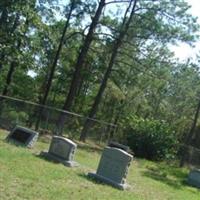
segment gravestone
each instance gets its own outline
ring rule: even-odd
[[[117,142],[112,141],[111,140],[108,144],[109,147],[113,147],[121,149],[127,152],[130,150],[129,147],[129,146],[124,145]]]
[[[30,148],[34,145],[38,138],[38,133],[30,129],[20,126],[16,126],[10,133],[7,137],[6,140],[9,142],[11,142],[17,145],[20,145],[25,146]]]
[[[72,141],[66,138],[58,136],[53,136],[48,152],[41,152],[41,154],[40,155],[45,157],[48,159],[53,160],[57,162],[63,163],[66,166],[70,167],[74,167],[78,165],[79,164],[73,161],[76,148],[77,148],[77,144],[76,144]]]
[[[112,147],[106,147],[103,152],[98,168],[96,173],[89,173],[88,176],[96,179],[111,185],[119,189],[125,189],[129,186],[126,183],[126,179],[129,167],[133,158],[133,156],[129,154],[125,151],[121,149]]]
[[[188,178],[188,184],[196,187],[200,188],[200,169],[194,169],[190,171]]]

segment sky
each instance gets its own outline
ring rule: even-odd
[[[196,47],[192,47],[187,44],[183,43],[181,43],[177,46],[174,46],[170,48],[175,52],[175,56],[181,60],[183,61],[186,60],[191,57],[194,59],[195,59],[197,53],[199,53],[200,55],[200,41],[198,41],[194,44],[195,46]],[[188,4],[192,6],[190,10],[190,13],[194,16],[198,17],[198,22],[200,25],[200,9],[199,0],[184,0],[189,3]]]

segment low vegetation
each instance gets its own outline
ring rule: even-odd
[[[75,159],[81,165],[76,168],[67,168],[62,165],[44,160],[38,156],[41,150],[48,149],[50,137],[42,136],[33,149],[28,149],[9,144],[3,141],[7,134],[5,131],[0,131],[0,199],[5,200],[20,200],[24,199],[37,200],[62,200],[66,199],[87,200],[101,199],[126,200],[199,200],[200,192],[198,189],[188,186],[186,183],[188,173],[188,169],[185,168],[181,169],[165,163],[158,163],[135,158],[129,170],[128,180],[127,180],[131,187],[126,191],[121,191],[107,185],[90,180],[86,175],[88,172],[93,171],[97,168],[102,148],[96,145],[79,143],[78,150]]]
[[[171,159],[175,157],[177,153],[178,147],[178,140],[176,135],[172,128],[171,128],[169,124],[164,121],[155,120],[151,119],[146,119],[140,118],[136,116],[132,116],[128,118],[127,118],[126,122],[125,131],[127,135],[127,142],[129,146],[133,151],[137,157],[149,159],[147,160],[158,160]]]

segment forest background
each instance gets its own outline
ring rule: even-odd
[[[172,50],[171,46],[182,43],[193,45],[198,40],[199,26],[196,18],[190,14],[190,7],[185,1],[179,0],[112,0],[108,1],[102,0],[97,1],[93,0],[86,1],[82,0],[61,1],[57,0],[29,0],[25,1],[3,0],[0,3],[0,89],[1,93],[0,104],[0,110],[1,118],[17,122],[38,130],[49,130],[56,134],[66,134],[84,141],[89,137],[98,138],[112,139],[129,144],[136,155],[150,159],[174,158],[183,146],[191,146],[198,147],[200,143],[200,130],[198,118],[200,106],[200,87],[199,58],[198,54],[194,59],[179,60]],[[36,103],[25,104],[13,99],[7,98],[7,96]]]

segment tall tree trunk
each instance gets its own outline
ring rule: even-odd
[[[5,96],[7,95],[9,91],[9,87],[12,81],[13,75],[15,71],[15,70],[18,65],[19,64],[17,60],[14,55],[12,62],[11,60],[9,71],[8,70],[8,74],[7,72],[6,83],[3,90],[2,95]],[[12,28],[11,33],[13,33],[17,27],[19,23],[19,14],[17,14]],[[12,47],[15,48],[19,51],[21,47],[22,39],[20,38],[15,42],[17,42],[16,46]],[[2,96],[0,99],[0,115],[2,114],[2,110],[3,106],[2,106],[4,98]],[[23,35],[24,37],[27,31],[29,22],[27,18],[25,23],[26,27],[26,28]]]
[[[12,79],[15,69],[18,64],[16,60],[13,58],[13,60],[11,61],[9,70],[7,74],[5,87],[4,88],[2,94],[3,96],[4,94],[4,96],[8,94],[8,89],[12,81]],[[17,48],[18,51],[20,49],[21,43],[21,39],[19,39],[18,42],[16,49]]]
[[[101,0],[99,3],[97,10],[93,19],[90,25],[90,27],[87,35],[85,39],[79,54],[75,66],[75,70],[73,74],[73,77],[71,82],[69,91],[67,97],[63,106],[63,110],[67,110],[70,111],[76,95],[78,89],[80,85],[81,77],[81,71],[85,63],[86,56],[88,52],[90,46],[93,39],[94,32],[98,23],[103,9],[105,4],[105,0]],[[57,125],[57,131],[56,129],[57,134],[62,134],[64,124],[66,116],[63,114],[61,114],[58,120]]]
[[[69,26],[69,22],[72,14],[72,12],[75,6],[75,0],[73,0],[71,4],[69,13],[68,14],[67,18],[62,34],[58,48],[52,65],[50,71],[49,76],[48,74],[47,79],[43,85],[45,89],[46,90],[42,91],[44,95],[43,96],[39,102],[39,104],[44,105],[46,104],[47,98],[50,91],[51,85],[52,85],[52,81],[54,77],[55,71],[59,58],[62,48],[65,36]],[[39,111],[38,112],[38,118],[36,122],[35,129],[36,130],[38,130],[41,119],[41,116],[43,111],[43,107],[40,107]]]
[[[112,127],[112,130],[111,128],[109,135],[110,135],[109,139],[110,138],[111,141],[114,137],[114,133],[115,135],[116,129],[118,127]],[[117,125],[118,122],[120,118],[120,113],[119,113],[115,116],[113,124]]]
[[[17,62],[16,61],[12,61],[10,64],[10,66],[9,70],[7,74],[6,81],[6,83],[3,90],[2,95],[2,96],[6,96],[8,94],[10,83],[11,85],[13,75],[16,67],[17,66]],[[0,97],[0,116],[2,113],[4,99],[4,97]]]
[[[3,67],[3,63],[5,56],[6,55],[2,52],[0,56],[0,74],[1,72],[1,71]]]
[[[81,70],[85,63],[86,56],[88,52],[90,46],[93,39],[93,35],[96,27],[98,23],[100,17],[105,4],[105,0],[101,0],[100,2],[97,10],[91,24],[87,35],[78,57],[77,60],[75,67],[75,72],[74,72],[70,87],[69,92],[67,98],[63,107],[64,110],[70,110],[73,102],[76,95],[77,90],[79,86],[79,82],[81,78]]]
[[[12,79],[15,69],[18,64],[18,63],[15,59],[14,57],[10,64],[10,68],[8,72],[6,80],[6,84],[3,90],[2,95],[7,95],[8,91],[8,87],[10,86]],[[18,13],[17,12],[12,28],[10,32],[11,34],[14,33],[14,32],[18,26],[19,25],[19,21],[20,17]],[[22,40],[20,37],[17,41],[17,42],[16,46],[12,47],[17,49],[17,51],[19,51],[21,47]],[[28,26],[29,22],[27,18],[25,24],[26,29],[23,34],[24,37],[28,29]]]
[[[109,122],[110,124],[110,125],[108,124],[105,131],[107,134],[105,134],[108,140],[109,138],[110,140],[110,132],[112,131],[113,127],[111,124],[114,122],[115,122],[115,113],[114,115],[116,108],[115,110],[116,106],[116,102],[115,101],[111,101],[109,106],[105,106],[105,109],[104,109],[108,114],[109,112],[108,118],[110,118]]]
[[[20,17],[19,13],[17,13],[12,27],[10,33],[10,34],[14,33],[17,28],[19,25],[19,21]],[[28,20],[26,20],[26,24],[28,27]],[[25,34],[24,33],[24,35],[25,35]]]
[[[6,84],[3,90],[2,95],[4,96],[8,94],[8,89],[12,80],[13,75],[16,67],[17,66],[17,62],[13,61],[12,61],[10,65],[10,66],[6,79]]]
[[[87,136],[87,133],[92,124],[92,120],[90,120],[90,119],[95,117],[98,107],[101,101],[102,96],[107,84],[108,78],[109,78],[112,71],[112,68],[115,62],[118,52],[119,48],[121,47],[122,41],[124,38],[128,30],[130,24],[133,18],[135,11],[137,0],[134,0],[134,3],[132,8],[131,13],[127,21],[127,14],[131,6],[132,6],[133,0],[130,3],[129,7],[128,7],[126,12],[124,18],[119,36],[116,40],[113,46],[112,53],[106,72],[104,75],[102,82],[96,97],[95,98],[94,103],[90,111],[89,116],[87,119],[81,132],[80,139],[81,141],[85,141]]]
[[[0,30],[3,32],[7,32],[6,28],[7,26],[8,11],[7,6],[3,5],[5,6],[3,9],[2,14],[1,12],[0,23]],[[1,48],[0,57],[0,73],[3,66],[3,62],[5,57],[5,54]],[[4,27],[5,25],[5,29]]]
[[[0,21],[0,29],[2,29],[2,27],[5,23],[6,25],[8,15],[8,11],[6,7],[5,7],[2,12],[1,14]]]
[[[20,17],[18,13],[17,12],[12,28],[6,33],[8,34],[12,34],[14,33],[16,29],[19,24],[19,19]],[[2,26],[2,24],[6,23],[4,24],[6,24],[7,17],[8,13],[7,14],[7,9],[4,9],[3,13],[2,11],[2,15],[0,21],[0,30]],[[3,67],[4,60],[6,56],[4,51],[3,50],[0,54],[0,73]],[[6,13],[6,14],[4,13],[5,11]],[[6,29],[5,31],[7,31]]]
[[[194,120],[193,120],[191,128],[189,132],[185,138],[183,150],[182,155],[180,162],[180,167],[183,167],[187,158],[187,147],[190,145],[194,135],[197,122],[199,116],[200,108],[200,101],[199,99],[199,103],[198,103],[196,111],[194,116]]]

